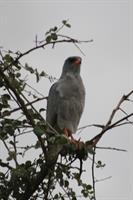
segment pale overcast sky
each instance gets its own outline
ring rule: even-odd
[[[124,0],[64,0],[60,1],[32,0],[0,0],[0,45],[5,49],[25,51],[34,46],[33,42],[36,34],[42,40],[46,31],[50,28],[56,25],[60,25],[61,21],[69,18],[69,22],[72,26],[71,30],[66,27],[62,33],[83,40],[94,39],[93,43],[84,44],[79,47],[86,53],[84,57],[74,45],[70,44],[57,45],[54,50],[49,48],[32,53],[24,58],[23,62],[25,61],[41,70],[45,71],[49,74],[59,78],[64,60],[70,56],[77,55],[82,57],[82,69],[81,73],[86,89],[86,106],[80,124],[82,126],[89,124],[96,123],[105,124],[113,108],[118,102],[122,95],[127,93],[133,89],[133,68],[132,64],[133,46],[133,6],[132,1]],[[112,151],[101,150],[97,151],[97,160],[102,160],[107,166],[102,170],[96,169],[96,178],[101,179],[110,176],[113,178],[96,184],[96,188],[97,200],[133,200],[133,162],[132,158],[133,146],[133,127],[127,126],[114,129],[109,132],[100,141],[99,146],[115,147],[119,148],[128,149],[127,153]],[[98,129],[87,128],[79,135],[84,142],[98,133]],[[37,89],[46,96],[51,85],[48,80],[43,80]],[[133,112],[133,105],[128,106],[124,105],[127,112]],[[90,173],[83,175],[85,181],[90,181]],[[86,169],[90,167],[90,159],[85,165]]]

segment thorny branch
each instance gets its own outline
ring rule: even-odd
[[[119,120],[113,123],[112,122],[113,119],[116,113],[120,108],[121,104],[125,101],[128,100],[129,96],[131,96],[133,93],[133,89],[132,91],[127,94],[128,95],[123,95],[117,105],[113,110],[110,116],[108,121],[107,122],[105,126],[103,126],[102,131],[100,133],[90,140],[91,143],[92,141],[93,146],[97,146],[96,145],[99,141],[105,132],[106,132],[111,129],[116,127],[117,126],[122,122],[129,119],[129,118],[133,116],[133,113],[131,113],[127,115]]]
[[[83,41],[85,40],[81,41],[83,40],[77,40],[73,38],[65,36],[63,36],[67,39],[56,40],[56,41],[45,42],[42,44],[34,47],[28,50],[23,53],[19,53],[19,54],[8,66],[4,68],[4,71],[11,67],[13,65],[17,63],[18,63],[19,60],[26,55],[27,55],[32,52],[38,49],[44,49],[44,47],[51,44],[53,45],[61,43],[71,43],[75,44],[80,43],[86,43],[94,41],[92,40]]]
[[[132,91],[127,94],[128,95],[123,95],[116,107],[112,112],[108,121],[105,127],[107,127],[111,124],[114,117],[116,113],[120,108],[121,104],[126,100],[128,100],[129,96],[131,96],[133,93],[133,89]]]

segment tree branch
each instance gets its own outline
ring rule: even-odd
[[[43,98],[38,98],[32,101],[25,104],[26,107],[33,104],[43,100],[46,99],[47,101],[47,97],[41,97]],[[9,110],[9,114],[11,114],[22,109],[22,106],[19,107],[14,109],[10,111]],[[2,114],[1,117],[3,117]]]
[[[94,148],[94,152],[92,158],[92,179],[93,193],[93,199],[96,200],[96,196],[95,187],[95,169],[94,171],[95,163],[95,146]]]
[[[116,113],[120,108],[121,104],[126,100],[127,100],[129,96],[133,94],[133,89],[132,91],[127,94],[128,95],[123,95],[118,103],[116,107],[112,112],[108,121],[105,127],[107,126],[108,127],[111,123],[113,118]]]
[[[84,43],[91,42],[93,41],[91,40],[86,41],[82,40],[84,41],[80,40],[77,40],[70,37],[64,36],[66,39],[63,39],[49,42],[45,42],[45,43],[34,47],[28,50],[23,53],[21,53],[15,58],[16,59],[12,61],[14,62],[11,62],[8,66],[4,68],[4,72],[6,70],[13,65],[19,61],[23,56],[27,55],[32,52],[38,49],[39,49],[43,48],[44,50],[44,47],[51,44],[53,45],[61,43],[72,43],[76,44],[77,43],[81,43],[86,42]]]
[[[99,141],[105,132],[106,132],[111,129],[116,127],[116,124],[118,127],[118,124],[124,121],[133,116],[133,113],[129,114],[117,121],[112,124],[111,124],[114,117],[116,113],[119,109],[121,105],[124,101],[128,99],[128,97],[132,95],[133,93],[133,89],[132,91],[127,94],[128,95],[123,95],[116,107],[112,112],[109,118],[109,119],[106,124],[103,128],[101,132],[90,140],[89,142],[92,143],[92,146],[96,146],[96,145]]]
[[[115,148],[111,147],[100,147],[96,146],[96,149],[111,150],[119,151],[126,152],[128,151],[124,149]]]
[[[1,68],[0,69],[0,73],[5,82],[5,83],[7,87],[8,88],[13,92],[16,97],[16,98],[20,105],[22,110],[23,110],[24,113],[29,122],[32,126],[32,127],[36,127],[35,126],[34,120],[28,111],[26,105],[25,107],[25,102],[23,100],[20,96],[18,92],[13,86],[10,82],[8,78],[3,72]],[[42,150],[44,154],[45,155],[46,155],[46,151],[44,145],[42,141],[41,136],[37,135],[38,139],[40,142],[42,149]]]

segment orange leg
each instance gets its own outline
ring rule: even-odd
[[[70,142],[74,144],[78,144],[79,143],[79,139],[78,141],[74,139],[74,138],[70,130],[66,128],[64,128],[64,132],[65,136],[69,139]],[[69,138],[70,136],[70,140]]]
[[[69,137],[69,133],[70,131],[66,128],[64,128],[64,133],[67,138]]]

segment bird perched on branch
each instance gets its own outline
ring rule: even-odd
[[[60,133],[65,133],[66,137],[70,137],[73,142],[75,141],[72,135],[72,134],[76,132],[84,107],[85,97],[85,91],[83,83],[80,75],[81,59],[80,57],[70,57],[65,60],[63,67],[62,73],[60,79],[55,83],[54,83],[50,89],[48,98],[47,107],[46,120],[54,129]]]

